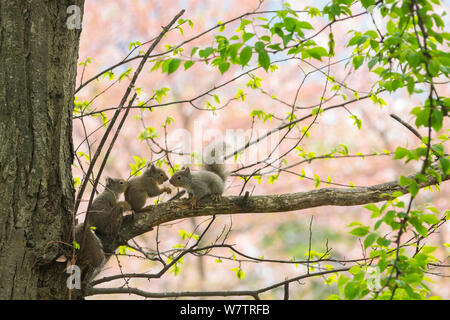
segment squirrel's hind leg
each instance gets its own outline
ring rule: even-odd
[[[188,202],[190,205],[191,209],[194,209],[198,207],[198,202],[196,198],[197,197],[192,196],[188,201]]]

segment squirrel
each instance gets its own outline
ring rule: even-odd
[[[189,167],[186,168],[173,174],[169,181],[172,185],[186,189],[189,195],[191,207],[194,208],[197,206],[197,202],[203,198],[209,195],[215,200],[219,200],[224,191],[225,183],[227,176],[224,165],[221,158],[219,162],[215,160],[217,151],[221,151],[218,157],[221,156],[226,145],[223,142],[220,149],[217,144],[210,144],[203,150],[203,156],[204,160],[202,166],[202,170],[191,172]]]
[[[81,247],[77,256],[76,264],[80,267],[83,280],[88,282],[99,272],[106,261],[106,259],[101,240],[96,236],[92,229],[88,228],[86,231],[86,236],[84,245]],[[84,224],[80,224],[75,227],[75,240],[80,243],[83,240]]]
[[[129,209],[129,204],[123,201],[118,203],[118,196],[125,191],[129,183],[125,180],[117,178],[115,179],[107,177],[106,180],[105,190],[96,197],[93,202],[87,213],[85,222],[75,227],[75,239],[80,245],[80,250],[77,256],[77,263],[82,270],[83,278],[85,281],[89,281],[99,272],[106,261],[106,259],[101,240],[97,237],[96,233],[103,236],[114,237],[118,235],[123,218],[123,211]]]
[[[133,177],[129,182],[128,187],[125,192],[125,199],[128,203],[132,210],[136,212],[143,208],[145,204],[148,197],[154,197],[159,195],[165,192],[169,194],[171,193],[171,189],[168,187],[159,188],[158,185],[163,183],[168,180],[168,176],[166,174],[162,169],[156,168],[153,164],[149,164],[146,169],[141,176]]]
[[[123,218],[123,212],[130,209],[129,204],[123,201],[118,202],[118,196],[127,189],[129,183],[125,180],[117,178],[115,179],[107,177],[106,182],[105,190],[97,196],[97,197],[93,202],[87,214],[87,218],[88,227],[95,227],[96,232],[99,234],[109,236],[114,236],[118,234]]]

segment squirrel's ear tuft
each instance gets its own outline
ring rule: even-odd
[[[190,173],[190,169],[189,166],[187,166],[184,171],[185,173],[189,174]]]
[[[106,177],[106,184],[108,185],[112,184],[113,180],[112,178],[108,177]]]
[[[155,170],[156,168],[153,163],[152,163],[148,165],[148,168],[152,170]]]

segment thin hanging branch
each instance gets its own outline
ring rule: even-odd
[[[180,17],[184,14],[185,10],[181,10],[163,30],[147,51],[145,55],[134,74],[132,79],[113,117],[110,122],[106,131],[98,147],[87,171],[86,176],[79,190],[75,204],[75,212],[77,212],[78,208],[87,185],[88,179],[98,158],[105,143],[112,129],[130,94],[139,75],[142,70],[145,63],[148,57],[170,28]],[[101,175],[101,172],[99,172],[95,181],[94,186],[94,191]],[[92,195],[89,203],[89,205],[92,201]],[[104,163],[107,159],[105,156]],[[119,130],[117,130],[116,135],[117,135]],[[112,141],[110,148],[113,144]],[[122,118],[122,122],[125,120]]]

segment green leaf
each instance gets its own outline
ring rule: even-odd
[[[411,183],[409,185],[409,191],[414,198],[418,193],[419,189],[417,182],[413,181],[411,181]]]
[[[387,27],[387,31],[391,34],[394,34],[396,30],[396,27],[393,21],[391,20],[389,20],[386,26]]]
[[[362,226],[362,223],[357,221],[355,221],[351,222],[348,226],[347,224],[347,227],[358,226]]]
[[[360,130],[362,125],[362,121],[355,115],[353,115],[349,117],[355,120],[354,124],[357,125],[358,130]]]
[[[361,0],[361,4],[365,7],[364,8],[368,9],[371,6],[375,4],[375,0]]]
[[[205,58],[206,59],[207,57],[213,53],[214,49],[212,47],[208,47],[199,51],[199,55],[201,58]]]
[[[141,141],[149,139],[152,139],[158,137],[158,134],[153,127],[148,127],[143,131],[142,131],[139,137],[140,142]]]
[[[292,47],[287,53],[288,55],[293,54],[294,54],[294,55],[302,52],[302,49],[297,47]]]
[[[292,34],[289,34],[283,37],[283,44],[285,48],[292,39]]]
[[[330,32],[329,35],[328,48],[329,46],[328,55],[330,56],[334,56],[335,54],[335,42],[333,33]]]
[[[377,64],[379,60],[378,57],[376,57],[372,58],[368,63],[368,67],[370,71],[376,64]]]
[[[78,242],[74,241],[72,243],[75,249],[78,250],[80,249],[80,246]]]
[[[119,253],[120,255],[124,255],[127,253],[127,249],[128,250],[132,252],[136,251],[132,248],[125,245],[121,245],[120,247],[119,245]]]
[[[246,66],[250,60],[252,56],[252,49],[250,46],[246,46],[241,50],[240,57],[240,63],[242,66]]]
[[[365,32],[364,35],[366,35],[370,37],[372,39],[377,39],[378,37],[378,33],[376,31],[372,30],[369,30]]]
[[[412,95],[414,92],[415,82],[413,78],[412,77],[408,77],[407,80],[407,89],[409,94]]]
[[[357,44],[359,46],[363,45],[367,40],[369,40],[370,37],[366,35],[362,36],[361,36],[358,41]]]
[[[423,226],[421,222],[416,218],[412,218],[414,219],[410,219],[411,226],[412,225],[413,225],[417,232],[424,237],[426,237],[428,236],[428,232],[427,228]]]
[[[378,207],[374,204],[370,203],[372,204],[365,205],[364,208],[365,208],[373,212],[374,212],[378,213],[379,211]]]
[[[128,69],[119,76],[119,81],[120,81],[124,78],[129,75],[132,70],[132,68],[130,68]]]
[[[344,294],[346,298],[352,300],[356,298],[359,293],[360,289],[360,283],[356,281],[350,281],[352,282],[348,282],[344,289]]]
[[[255,50],[258,52],[263,51],[265,51],[265,45],[262,41],[258,41],[257,43],[256,41],[254,48],[255,46]]]
[[[341,12],[341,9],[338,3],[333,3],[329,8],[329,12],[332,14],[333,18],[333,19],[329,19],[334,21],[334,16],[339,16]]]
[[[421,54],[417,52],[411,51],[410,51],[406,57],[409,65],[414,68],[415,67],[416,67],[420,64],[421,58]]]
[[[244,42],[246,42],[250,39],[256,35],[253,33],[244,33],[242,37]]]
[[[358,227],[349,232],[351,233],[350,234],[354,235],[358,237],[362,237],[364,236],[369,232],[368,227]]]
[[[178,68],[181,62],[181,60],[177,58],[173,59],[171,59],[169,64],[168,67],[168,74],[170,74],[176,71]]]
[[[357,265],[356,265],[352,267],[347,271],[350,273],[354,275],[358,274],[361,270],[361,268]]]
[[[315,179],[314,179],[316,183],[315,184],[315,188],[317,189],[320,185],[321,184],[320,177],[316,174],[314,174]]]
[[[247,19],[242,19],[241,22],[239,29],[240,30],[244,30],[246,25],[251,24],[251,21]]]
[[[337,287],[342,294],[342,290],[344,286],[350,279],[343,274],[340,274],[340,275],[337,282]]]
[[[355,32],[355,34],[350,40],[347,45],[347,47],[353,46],[357,44],[358,41],[361,36],[361,33],[359,32]]]
[[[335,151],[343,155],[348,155],[348,147],[344,144],[338,144],[340,145],[336,146]]]
[[[305,21],[297,21],[297,26],[302,29],[308,29],[312,30],[314,29],[310,23]]]
[[[230,63],[226,62],[223,62],[219,64],[219,71],[222,73],[220,74],[224,74],[230,67]]]
[[[401,159],[410,154],[410,152],[409,150],[402,147],[397,147],[397,148],[394,155],[394,159]]]
[[[364,249],[366,249],[374,243],[378,236],[376,233],[372,233],[370,234],[365,238],[364,243]]]
[[[270,177],[269,175],[268,182],[269,184],[273,184],[277,179],[278,181],[278,175],[271,175]]]
[[[440,66],[439,62],[435,59],[433,59],[429,62],[428,67],[428,69],[432,76],[438,76],[440,70]]]
[[[308,54],[312,57],[321,61],[323,56],[328,56],[328,52],[325,48],[321,47],[314,47],[314,48],[306,50]]]
[[[243,271],[238,267],[230,269],[233,271],[235,271],[236,275],[236,277],[240,280],[244,279],[245,277],[245,272]]]
[[[265,51],[259,51],[258,54],[258,61],[261,66],[267,71],[270,65],[270,58],[267,52]]]
[[[442,128],[443,124],[443,116],[444,116],[441,110],[435,110],[437,109],[433,110],[431,120],[432,124],[432,128],[436,131],[438,131]]]
[[[191,51],[190,57],[191,56],[192,57],[197,51],[199,48],[197,47],[193,47]]]
[[[108,76],[108,80],[113,80],[115,76],[115,74],[111,71],[106,72],[103,76],[103,77]]]
[[[388,246],[391,244],[391,241],[385,238],[381,237],[380,236],[377,240],[377,244],[381,246],[387,247]]]
[[[287,18],[284,18],[285,29],[289,32],[294,32],[296,28],[297,24],[297,20],[295,18],[289,17],[285,17]]]
[[[442,169],[445,174],[450,174],[450,160],[448,158],[444,157],[440,157],[439,161]]]
[[[81,185],[81,179],[78,177],[74,177],[74,187],[75,189],[79,186]]]
[[[362,56],[354,56],[352,60],[352,63],[356,71],[363,63],[364,59],[364,57]]]
[[[194,65],[194,62],[189,60],[188,62],[187,60],[184,64],[184,69],[187,70]]]
[[[433,214],[426,214],[422,216],[421,215],[422,220],[426,223],[431,225],[439,223],[440,220]]]
[[[393,198],[397,198],[403,195],[403,192],[399,191],[396,191],[391,194],[391,195]]]

